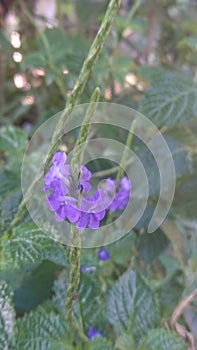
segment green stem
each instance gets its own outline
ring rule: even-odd
[[[107,177],[113,174],[118,172],[120,167],[119,165],[115,166],[114,167],[99,171],[95,172],[92,176],[94,178],[103,177]],[[134,158],[133,157],[131,158],[127,161],[125,163],[125,169],[131,164],[134,162]]]
[[[83,92],[91,73],[94,66],[98,59],[100,53],[102,49],[108,35],[114,19],[117,14],[121,4],[121,0],[111,0],[108,6],[107,10],[100,27],[96,36],[90,48],[88,55],[83,64],[79,75],[76,83],[72,91],[70,96],[67,101],[65,108],[60,118],[53,136],[52,144],[56,142],[66,124],[70,114],[71,114],[71,110],[76,104],[76,103]]]
[[[83,162],[84,151],[86,146],[86,141],[88,137],[92,119],[98,103],[100,98],[100,89],[97,87],[94,91],[91,97],[89,106],[88,107],[86,114],[83,121],[83,125],[81,126],[78,138],[74,149],[74,153],[71,162],[71,172],[73,179],[74,177],[75,182],[77,182],[80,169],[80,166]]]
[[[80,231],[76,227],[72,226],[71,231],[71,245],[69,253],[70,271],[68,288],[66,294],[66,300],[65,307],[67,319],[71,326],[77,333],[79,337],[83,340],[85,336],[80,328],[80,327],[74,316],[73,311],[74,304],[77,297],[78,289],[80,281],[80,264],[81,246],[81,242]],[[80,181],[78,176],[80,169],[80,165],[82,164],[83,160],[84,151],[86,146],[86,142],[88,137],[90,125],[100,97],[100,89],[96,88],[91,96],[90,105],[89,105],[83,121],[83,123],[80,129],[78,140],[73,151],[73,156],[71,162],[71,174],[73,181],[75,185]]]
[[[127,156],[130,148],[132,144],[133,136],[136,120],[134,120],[131,124],[131,125],[127,138],[126,142],[121,159],[120,165],[118,171],[116,179],[117,186],[119,186],[120,181],[124,173],[125,165],[127,161]]]
[[[127,164],[127,156],[132,143],[134,130],[136,121],[135,119],[131,124],[130,128],[125,145],[122,155],[121,159],[120,164],[118,167],[118,170],[116,178],[116,185],[117,189],[119,187],[120,181],[124,173],[126,164]],[[110,211],[108,214],[107,220],[106,224],[107,224],[111,223],[114,217],[114,212]]]
[[[73,246],[72,245],[69,251],[70,272],[69,279],[69,283],[66,294],[66,304],[65,302],[66,313],[68,320],[71,321],[73,316],[73,309],[74,303],[77,297],[77,293],[80,280],[80,261],[81,247],[80,249],[81,242],[80,235],[80,231],[73,226],[72,225],[71,232],[71,238]]]
[[[132,21],[131,20],[135,14],[139,7],[141,3],[141,0],[136,0],[131,9],[128,16],[128,21]]]

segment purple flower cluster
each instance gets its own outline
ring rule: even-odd
[[[52,159],[52,165],[44,177],[44,186],[43,191],[46,192],[51,191],[47,195],[46,203],[48,208],[55,213],[55,217],[56,221],[63,221],[66,219],[72,223],[76,223],[76,227],[79,229],[83,229],[87,227],[94,229],[98,228],[101,220],[104,218],[107,210],[114,211],[118,209],[124,209],[128,202],[130,194],[130,183],[127,177],[124,177],[121,181],[118,191],[116,193],[116,182],[110,178],[106,180],[102,188],[89,195],[89,192],[92,187],[89,181],[92,175],[90,171],[85,166],[81,165],[79,182],[74,185],[70,170],[70,165],[65,164],[67,156],[62,152],[56,152]]]

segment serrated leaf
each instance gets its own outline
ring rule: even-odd
[[[173,332],[162,329],[155,329],[157,330],[152,330],[142,339],[138,348],[138,350],[187,350],[186,343],[185,345],[184,341]]]
[[[157,325],[159,318],[159,311],[157,298],[154,292],[146,280],[141,276],[137,274],[133,271],[128,271],[117,281],[112,289],[108,295],[106,309],[107,307],[107,315],[109,322],[113,325],[115,330],[118,335],[123,331],[128,331],[130,330],[134,337],[138,339],[141,336],[145,334],[147,330]]]
[[[12,349],[13,350],[15,349],[14,344],[14,339],[15,319],[15,313],[12,304],[12,298],[13,294],[10,290],[6,282],[2,281],[0,281],[0,350],[8,350]]]
[[[89,274],[86,274],[82,273],[81,275],[79,291],[78,293],[81,311],[86,328],[90,326],[92,326],[99,329],[100,331],[101,324],[103,328],[104,327],[105,319],[105,314],[104,310],[105,306],[101,296],[101,285],[99,281],[93,276]]]
[[[0,202],[0,235],[3,234],[4,230],[6,230],[9,225],[11,222],[15,214],[16,213],[21,200],[22,194],[19,192],[12,192],[14,193],[9,193],[6,197],[2,198]]]
[[[104,338],[102,338],[98,337],[100,338],[95,338],[91,340],[90,340],[88,344],[86,344],[86,349],[89,350],[113,350],[113,348],[112,343],[108,340]]]
[[[69,338],[65,320],[63,317],[53,312],[47,313],[45,309],[39,308],[39,310],[31,312],[23,317],[17,321],[18,330],[17,345],[17,350],[41,350],[45,349],[50,350],[70,350],[74,348],[69,344]]]
[[[166,73],[158,79],[154,81],[152,85],[146,90],[141,100],[140,107],[140,111],[158,126],[166,125],[171,126],[187,121],[197,115],[197,84],[195,84],[191,81],[186,79],[182,76],[178,74],[174,73]]]
[[[17,153],[22,150],[24,150],[27,142],[27,136],[24,131],[16,127],[10,126],[5,126],[7,127],[2,127],[0,130],[0,150],[11,153],[11,152]]]
[[[40,262],[44,260],[49,260],[55,263],[63,266],[67,266],[67,261],[66,254],[64,248],[60,244],[56,242],[51,239],[37,227],[34,223],[30,222],[19,226],[13,229],[13,233],[11,239],[5,240],[2,241],[2,261],[4,264],[13,265],[17,267],[22,265],[26,263],[35,262]]]

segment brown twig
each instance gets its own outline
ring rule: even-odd
[[[190,304],[197,295],[197,288],[193,291],[178,303],[172,314],[170,321],[170,325],[171,329],[175,331],[181,338],[185,340],[188,345],[188,350],[194,350],[196,349],[193,335],[189,332],[187,330],[185,327],[177,322],[183,311],[188,304]]]

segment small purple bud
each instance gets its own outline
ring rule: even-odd
[[[88,332],[88,338],[91,339],[97,337],[103,337],[103,335],[93,327],[89,327]]]
[[[109,258],[110,260],[110,255],[108,251],[105,247],[104,247],[100,248],[100,249],[97,254],[98,259],[101,261],[103,261],[103,262],[108,260]]]
[[[83,273],[87,274],[95,271],[96,269],[96,267],[94,266],[87,267],[83,266],[81,266],[80,269]]]

